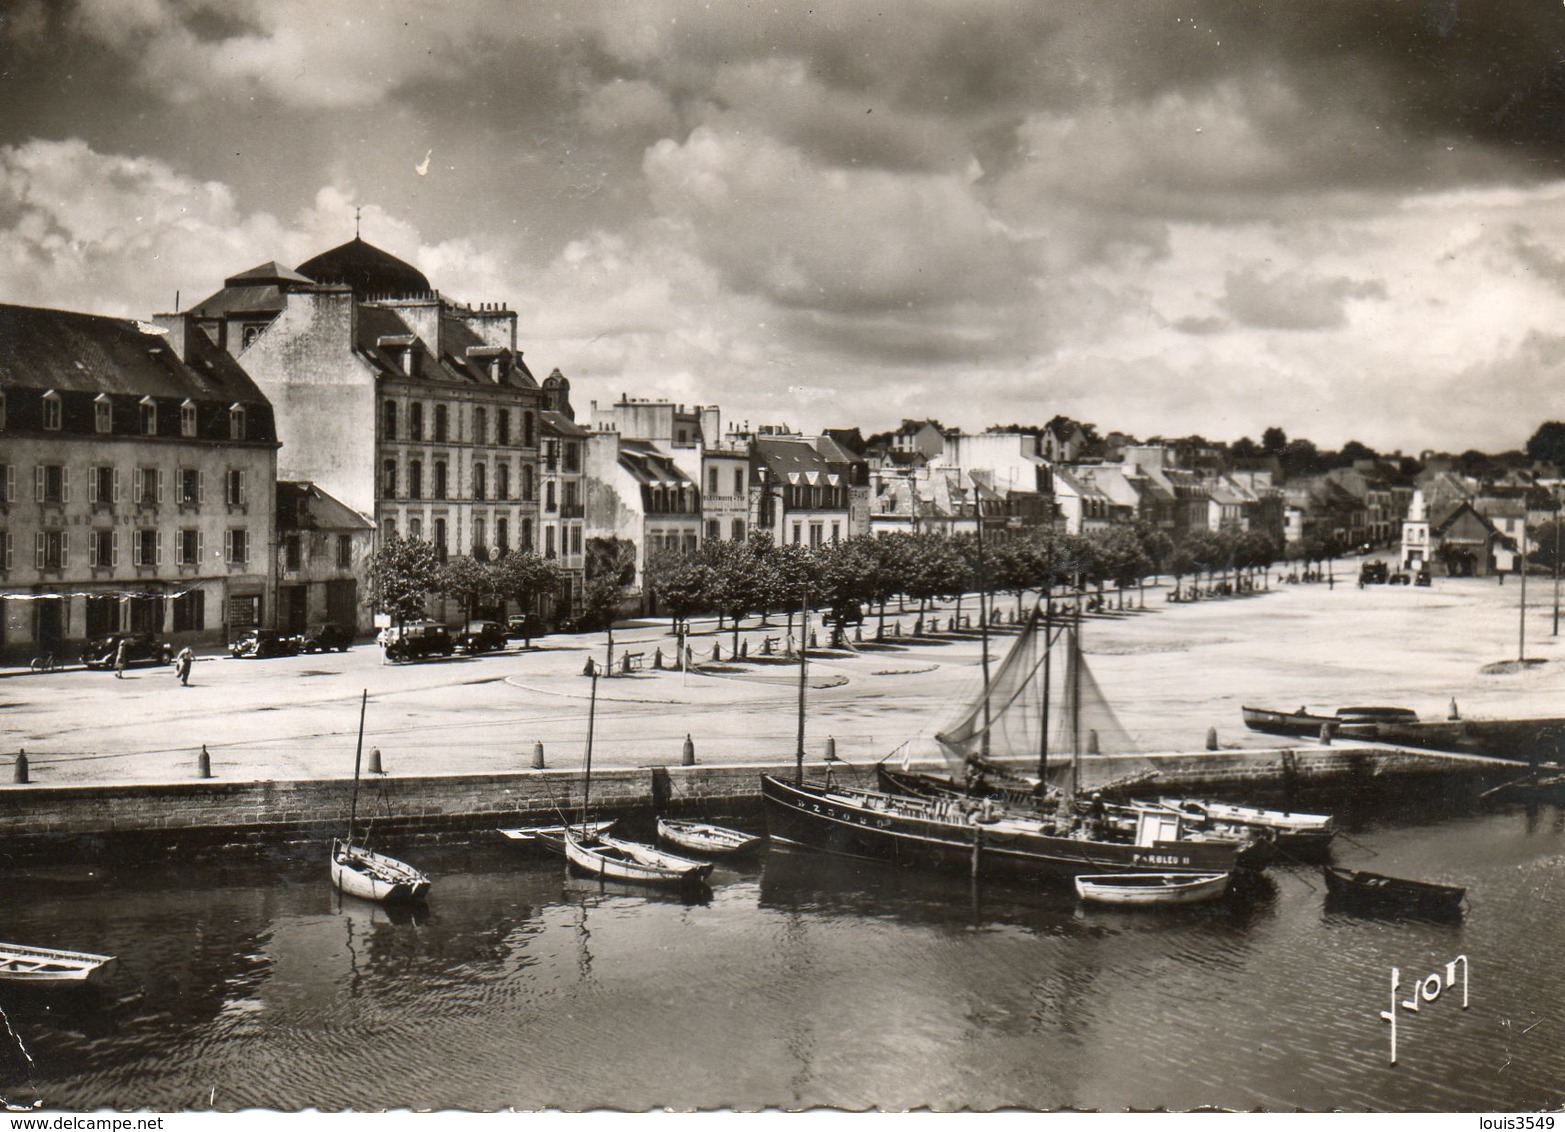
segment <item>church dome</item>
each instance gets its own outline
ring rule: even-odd
[[[320,254],[298,266],[297,271],[318,283],[348,285],[359,300],[393,297],[405,297],[427,294],[433,290],[426,276],[411,265],[356,237],[351,241]]]

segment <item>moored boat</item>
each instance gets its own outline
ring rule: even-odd
[[[1323,727],[1329,727],[1332,734],[1345,738],[1382,739],[1381,728],[1417,723],[1418,718],[1415,712],[1405,708],[1368,705],[1339,708],[1334,715],[1316,714],[1304,706],[1293,713],[1247,706],[1241,708],[1244,723],[1252,730],[1278,735],[1319,737]]]
[[[565,824],[508,828],[501,828],[496,831],[509,840],[517,844],[538,846],[559,853],[563,853]],[[570,827],[582,835],[593,836],[607,832],[615,825],[615,819],[601,819],[593,821],[573,823]]]
[[[1323,866],[1322,873],[1329,895],[1355,907],[1388,912],[1401,912],[1419,915],[1449,917],[1461,916],[1466,888],[1390,876],[1332,866]]]
[[[711,856],[731,856],[749,851],[764,843],[762,837],[708,823],[660,817],[657,822],[657,831],[659,838],[685,850]]]
[[[672,887],[691,887],[703,884],[714,868],[711,862],[699,862],[667,853],[639,843],[601,835],[583,838],[571,827],[564,832],[565,855],[571,864],[588,873],[609,879]]]
[[[1162,797],[1156,804],[1179,812],[1188,819],[1219,831],[1240,834],[1249,831],[1261,832],[1274,838],[1279,851],[1296,856],[1318,855],[1327,851],[1336,834],[1334,818],[1330,815],[1277,810],[1207,799],[1171,797]]]
[[[837,854],[932,868],[969,869],[985,875],[1017,874],[1071,876],[1087,873],[1161,872],[1178,871],[1225,873],[1255,864],[1258,842],[1242,846],[1230,840],[1189,840],[1178,837],[1181,820],[1176,813],[1143,811],[1135,838],[1125,841],[1094,840],[1076,822],[1003,814],[991,806],[986,814],[983,803],[913,798],[858,788],[805,782],[790,783],[769,775],[761,777],[769,833],[774,841]]]
[[[337,838],[332,845],[330,868],[332,881],[339,890],[349,895],[376,902],[405,902],[425,899],[432,884],[427,876],[412,866],[395,858]]]
[[[355,759],[353,790],[346,837],[332,840],[329,857],[329,872],[333,885],[345,894],[376,902],[402,902],[423,900],[432,886],[429,878],[411,865],[385,854],[369,849],[367,844],[354,845],[354,840],[367,696],[367,688],[361,698],[361,713]]]
[[[110,978],[117,964],[116,957],[89,953],[0,942],[0,982],[32,986],[97,986]]]
[[[1226,873],[1134,873],[1130,874],[1080,875],[1075,878],[1075,887],[1079,897],[1085,901],[1104,904],[1137,907],[1184,905],[1217,899],[1227,892],[1231,876]]]

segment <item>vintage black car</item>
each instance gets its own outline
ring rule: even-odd
[[[328,622],[313,626],[302,636],[300,643],[302,651],[309,653],[335,650],[346,652],[353,642],[354,635],[352,629],[341,624]]]
[[[447,628],[443,625],[419,622],[398,627],[389,627],[379,636],[388,660],[399,661],[425,658],[435,656],[450,657],[454,650],[454,644]]]
[[[1363,563],[1360,574],[1360,584],[1387,584],[1389,577],[1389,571],[1386,563],[1379,559]]]
[[[507,638],[505,630],[497,622],[484,620],[469,621],[455,637],[455,646],[463,652],[470,653],[503,650],[506,646]]]
[[[82,663],[89,668],[110,668],[114,665],[120,642],[125,641],[125,661],[127,665],[144,664],[170,664],[173,653],[172,645],[166,642],[157,642],[150,633],[113,633],[87,641],[82,652]]]
[[[298,655],[300,648],[299,638],[277,630],[251,629],[229,646],[231,655],[235,658],[266,658]]]

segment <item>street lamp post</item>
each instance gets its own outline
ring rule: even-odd
[[[1560,608],[1560,583],[1561,577],[1560,562],[1561,540],[1560,542],[1561,528],[1559,484],[1557,480],[1554,486],[1554,500],[1555,504],[1554,519],[1553,582],[1553,623],[1552,636],[1559,636]]]

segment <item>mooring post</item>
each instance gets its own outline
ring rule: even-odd
[[[1206,739],[1206,750],[1210,751],[1214,751],[1218,750],[1217,731],[1215,727],[1208,727]]]
[[[696,763],[694,746],[692,736],[688,733],[683,745],[681,765],[686,766],[692,766]]]
[[[545,765],[544,747],[541,741],[535,741],[535,744],[532,759],[532,769],[545,769]]]
[[[1319,740],[1321,746],[1330,746],[1332,742],[1333,725],[1330,722],[1321,724]]]
[[[27,784],[29,780],[29,766],[27,757],[25,753],[25,749],[21,749],[16,757],[13,781],[18,784]]]
[[[368,758],[368,764],[366,769],[366,773],[375,774],[384,774],[381,753],[378,748],[372,748]]]
[[[1458,709],[1455,699],[1452,697],[1450,702],[1448,718],[1449,721],[1457,721],[1461,718]]]
[[[205,779],[209,779],[212,777],[210,756],[208,751],[206,745],[202,745],[200,753],[198,757],[198,766],[197,770],[198,778]]]

